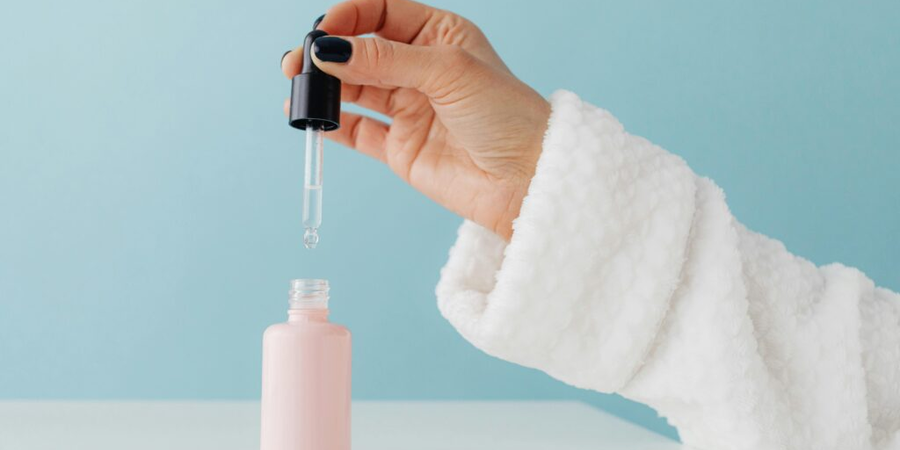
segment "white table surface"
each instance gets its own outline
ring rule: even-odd
[[[671,450],[681,448],[676,442],[578,402],[353,402],[353,446],[354,450],[638,450]],[[92,402],[26,401],[0,401],[0,450],[204,450],[250,450],[258,448],[259,418],[259,402],[208,401]]]

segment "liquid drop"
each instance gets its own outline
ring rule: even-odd
[[[303,239],[304,246],[308,249],[314,249],[319,241],[319,237],[315,228],[306,228]]]

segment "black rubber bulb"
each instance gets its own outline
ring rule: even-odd
[[[340,110],[341,84],[340,80],[321,71],[314,63],[312,57],[312,47],[315,40],[320,37],[328,35],[322,30],[312,30],[306,37],[304,41],[303,61],[301,72],[292,78],[292,86],[289,123],[292,127],[305,130],[308,126],[328,131],[340,128]]]

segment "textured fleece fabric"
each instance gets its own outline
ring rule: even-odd
[[[745,229],[730,213],[722,191],[711,180],[696,176],[682,159],[639,137],[628,134],[610,113],[585,103],[572,93],[559,91],[551,99],[553,109],[538,166],[509,243],[471,221],[463,224],[437,287],[439,310],[467,340],[490,355],[542,371],[573,386],[621,395],[652,406],[677,428],[686,447],[708,450],[900,449],[900,295],[877,287],[858,270],[837,264],[819,267],[788,252],[780,242]]]

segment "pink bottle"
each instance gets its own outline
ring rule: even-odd
[[[328,321],[328,280],[299,279],[291,281],[290,304],[287,322],[270,326],[264,333],[261,412],[261,450],[350,450],[351,348],[351,334],[346,328]]]

